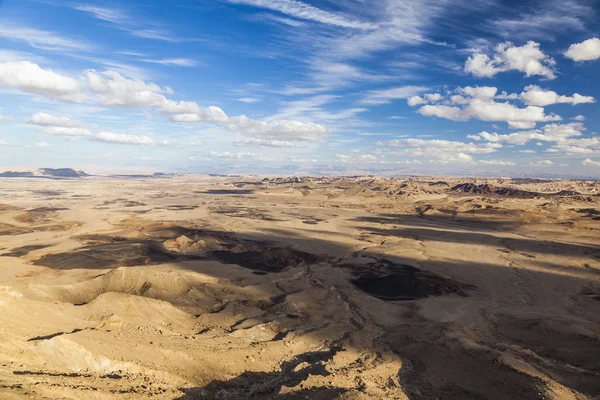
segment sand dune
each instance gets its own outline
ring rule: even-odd
[[[600,399],[600,183],[592,181],[430,178],[318,177],[276,178],[189,176],[150,177],[90,177],[54,180],[1,179],[0,210],[0,398],[96,399],[435,399]]]

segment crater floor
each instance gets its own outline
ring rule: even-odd
[[[85,399],[589,399],[600,399],[600,183],[592,181],[431,178],[268,178],[190,175],[147,178],[87,177],[63,180],[8,178],[0,180],[0,398]]]

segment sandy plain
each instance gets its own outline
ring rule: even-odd
[[[73,399],[600,399],[600,183],[591,181],[442,178],[296,178],[218,177],[190,175],[147,178],[88,177],[77,179],[7,178],[0,181],[0,399]]]

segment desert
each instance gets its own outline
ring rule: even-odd
[[[271,399],[600,399],[600,185],[597,181],[541,179],[494,179],[443,177],[274,177],[189,175],[105,176],[48,172],[0,179],[0,397],[8,399]]]

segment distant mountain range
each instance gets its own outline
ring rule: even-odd
[[[69,168],[38,168],[40,169],[28,170],[11,170],[0,172],[0,177],[13,177],[36,178],[78,178],[90,176],[90,175],[80,170]]]

